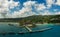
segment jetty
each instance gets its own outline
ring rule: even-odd
[[[31,33],[42,32],[53,29],[51,28],[45,28],[40,30],[32,31],[29,27],[25,26],[25,28],[30,32],[17,32],[19,33],[11,32],[6,33],[8,32],[1,32],[0,34],[4,35],[7,34],[20,34]]]
[[[32,32],[32,30],[27,26],[23,26],[30,32]]]

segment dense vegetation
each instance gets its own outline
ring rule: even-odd
[[[0,22],[18,22],[22,25],[27,24],[39,23],[43,23],[41,24],[46,23],[60,23],[60,15],[34,15],[32,16],[20,18],[6,18],[0,19]]]
[[[43,15],[45,16],[39,15],[35,15],[27,17],[21,19],[20,22],[20,24],[24,24],[33,23],[60,23],[60,15]]]

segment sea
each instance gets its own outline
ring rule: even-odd
[[[60,25],[56,24],[36,24],[37,26],[33,28],[30,28],[32,31],[39,30],[46,28],[52,28],[52,29],[41,32],[28,33],[20,34],[18,34],[16,33],[23,32],[28,32],[28,30],[27,30],[23,27],[18,26],[17,24],[9,25],[6,23],[0,23],[0,37],[60,37]],[[4,33],[9,33],[10,32],[15,32],[16,34],[1,34]]]

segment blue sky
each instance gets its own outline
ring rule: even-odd
[[[56,10],[59,11],[60,7],[59,5],[55,5],[53,4],[49,10],[52,12],[55,12],[54,9],[58,9]],[[45,7],[47,5],[46,0],[32,0],[30,1],[35,1],[40,4],[43,3],[44,3]],[[21,5],[20,7],[22,8],[23,7],[23,3],[28,1],[30,0],[14,0],[15,2],[19,1]],[[57,0],[54,1],[57,2]]]
[[[0,18],[7,17],[7,18],[11,18],[24,17],[35,15],[53,15],[60,14],[60,0],[3,0],[5,1],[1,0],[0,1],[0,11],[1,9],[0,14]]]
[[[52,4],[52,6],[48,9],[46,10],[48,10],[52,13],[60,12],[60,5]],[[32,0],[31,1],[35,1],[39,4],[45,3],[43,4],[46,6],[47,6],[47,3],[45,2],[49,2],[45,0]],[[23,2],[24,3],[28,1],[30,1],[30,0],[13,0],[15,1],[19,1],[21,5],[20,8],[24,7],[23,6]],[[56,1],[58,0],[54,0],[54,3],[58,2]],[[56,8],[56,12],[55,10]]]

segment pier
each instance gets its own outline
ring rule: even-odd
[[[48,28],[46,28],[39,30],[35,31],[37,32],[41,32],[52,29],[52,27]]]
[[[25,26],[25,28],[30,32],[17,32],[19,33],[11,32],[6,33],[8,32],[1,32],[0,34],[4,35],[7,34],[20,34],[31,33],[42,32],[53,29],[51,28],[45,28],[40,30],[32,31],[29,27]]]
[[[32,32],[32,30],[27,26],[23,26],[30,32]]]

